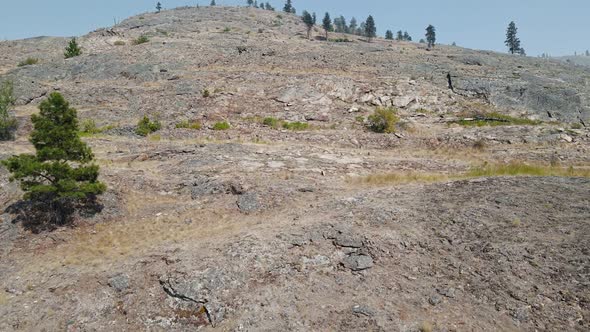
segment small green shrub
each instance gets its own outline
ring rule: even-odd
[[[391,133],[395,132],[395,126],[398,122],[399,118],[397,115],[397,110],[390,108],[377,108],[373,114],[368,117],[368,126],[371,131],[378,133]]]
[[[582,124],[578,122],[579,123],[574,123],[571,125],[571,129],[581,129],[583,128]]]
[[[90,119],[87,119],[83,121],[81,125],[81,131],[82,133],[91,134],[95,134],[100,132],[100,131],[96,124],[94,120]]]
[[[123,46],[127,44],[123,41],[119,40],[117,41],[115,41],[114,44],[116,46]]]
[[[331,39],[328,41],[333,42],[340,43],[353,42],[347,38],[334,38],[336,39]]]
[[[263,119],[263,125],[273,128],[278,128],[279,124],[279,120],[273,117],[267,117]]]
[[[362,124],[363,122],[364,124],[365,118],[365,117],[361,115],[359,115],[355,117],[355,121]]]
[[[308,123],[298,122],[294,122],[288,123],[290,122],[287,122],[283,123],[283,128],[288,130],[297,131],[301,131],[306,130],[309,128],[309,124]]]
[[[222,121],[224,122],[218,122],[214,124],[213,129],[214,130],[218,131],[227,130],[231,128],[230,124],[228,122]]]
[[[144,116],[139,122],[135,132],[139,135],[142,136],[146,136],[161,129],[161,125],[159,121],[157,121],[157,120],[153,122],[146,116]]]
[[[149,38],[145,35],[142,35],[133,41],[133,42],[134,45],[138,45],[142,44],[147,43],[149,42]]]
[[[231,28],[229,27],[225,27],[223,30],[224,33],[229,33],[231,30]]]
[[[28,58],[18,63],[18,67],[22,67],[26,66],[33,65],[37,64],[39,61],[39,59],[37,58],[28,57]]]
[[[206,98],[210,97],[211,94],[209,90],[208,89],[204,89],[206,90],[203,90],[202,95],[205,99]]]
[[[187,120],[185,120],[176,124],[176,128],[181,129],[190,129],[199,130],[202,128],[202,124],[198,121],[193,121],[191,122]]]
[[[488,113],[477,113],[472,116],[455,121],[458,124],[464,126],[475,126],[479,127],[488,126],[494,126],[517,125],[538,125],[542,123],[540,121],[532,120],[524,118],[518,118],[510,116],[495,112],[490,112]]]
[[[10,115],[9,108],[14,105],[15,99],[13,95],[13,84],[11,81],[8,81],[0,83],[0,141],[5,140],[9,140],[14,138],[14,133],[17,128],[17,122],[14,116]]]
[[[64,55],[66,59],[78,56],[82,54],[81,48],[79,46],[76,40],[76,38],[72,38],[68,44],[64,53]]]

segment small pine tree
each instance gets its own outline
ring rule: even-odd
[[[424,44],[426,43],[425,39],[421,39],[420,38],[419,43]]]
[[[517,36],[517,32],[518,30],[514,21],[511,21],[507,29],[505,43],[508,48],[510,53],[512,54],[519,53],[520,49],[520,41],[518,37]]]
[[[393,37],[393,32],[391,30],[387,30],[385,35],[385,39],[387,40],[391,40],[395,39]]]
[[[12,174],[11,180],[18,180],[22,189],[25,193],[24,198],[32,201],[37,207],[45,209],[49,214],[49,221],[54,224],[64,224],[69,221],[69,217],[78,203],[87,203],[106,190],[106,186],[98,181],[99,167],[92,163],[94,157],[90,148],[79,137],[79,131],[77,113],[59,93],[53,93],[39,105],[40,113],[32,115],[33,129],[30,140],[36,150],[35,155],[27,154],[12,157],[2,163]]]
[[[210,4],[210,6],[216,6],[216,1],[214,0],[212,0]]]
[[[412,41],[412,38],[406,30],[403,35],[403,39],[406,41]]]
[[[368,42],[372,42],[371,41],[375,36],[376,38],[376,29],[375,22],[372,16],[370,14],[366,21],[365,30],[365,35],[368,39]]]
[[[254,3],[254,1],[252,0],[247,0],[247,5],[250,7],[252,7]]]
[[[590,56],[590,50],[586,50],[585,53],[586,56]]]
[[[327,41],[328,39],[328,33],[333,29],[332,22],[332,21],[328,12],[326,12],[322,24],[323,22],[322,26],[325,32],[325,37]]]
[[[157,2],[156,7],[157,13],[160,13],[162,8],[162,6],[160,2]]]
[[[287,0],[284,6],[283,11],[287,13],[293,13],[295,9],[292,5],[292,1],[291,0]]]
[[[426,40],[428,44],[428,48],[434,48],[434,47],[436,43],[436,30],[434,26],[433,25],[429,25],[426,30]]]
[[[14,117],[10,115],[10,107],[14,104],[15,100],[13,96],[13,85],[11,81],[7,81],[0,84],[0,141],[12,139],[17,125],[17,121]]]
[[[317,23],[317,17],[315,11],[312,15],[313,26],[314,25]]]
[[[311,32],[314,25],[313,18],[311,14],[305,10],[304,10],[302,14],[302,19],[305,24],[307,28],[307,38],[310,39],[311,37]]]
[[[403,33],[400,29],[397,33],[396,38],[396,40],[401,41],[403,41],[404,37],[403,39]]]
[[[352,17],[351,20],[350,20],[348,29],[349,33],[354,34],[356,34],[356,31],[358,27],[356,18]]]
[[[78,56],[82,54],[81,48],[79,46],[76,40],[76,38],[72,38],[69,43],[65,50],[65,51],[64,55],[66,59]]]

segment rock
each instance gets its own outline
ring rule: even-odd
[[[248,213],[258,211],[260,208],[258,197],[259,196],[255,193],[249,192],[251,193],[246,193],[240,196],[239,197],[237,203],[239,209],[243,212]]]
[[[119,274],[110,278],[107,283],[111,287],[115,289],[116,291],[121,292],[129,288],[129,278],[128,276],[123,274]]]
[[[363,246],[363,242],[361,237],[348,234],[338,234],[334,240],[334,244],[341,247],[358,248],[362,247]]]
[[[371,268],[374,264],[373,260],[371,256],[354,254],[351,254],[343,259],[342,265],[354,271],[359,271]]]
[[[442,297],[440,295],[436,294],[434,294],[428,300],[431,305],[435,306],[440,303],[442,302]]]
[[[561,134],[560,137],[563,141],[570,143],[573,142],[573,138],[570,136],[566,134]]]
[[[328,265],[330,264],[330,260],[327,256],[319,255],[318,255],[311,258],[305,257],[304,256],[302,260],[304,265],[313,266],[319,266]]]
[[[375,311],[369,307],[364,305],[354,305],[352,308],[352,312],[356,315],[362,315],[370,317],[375,315]]]

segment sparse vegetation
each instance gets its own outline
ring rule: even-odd
[[[39,63],[39,59],[37,58],[28,57],[28,58],[18,63],[18,67],[22,67],[27,66],[34,65]]]
[[[87,119],[82,122],[80,131],[80,135],[81,137],[94,135],[102,133],[106,131],[114,128],[114,126],[113,125],[109,125],[102,127],[98,127],[93,119]]]
[[[218,122],[214,124],[213,129],[214,130],[218,131],[229,130],[231,127],[229,123],[225,121],[221,122]]]
[[[119,40],[117,41],[115,41],[114,44],[116,46],[123,46],[127,44],[123,41]]]
[[[12,139],[17,126],[17,122],[14,116],[10,115],[10,107],[14,105],[15,99],[13,95],[13,83],[10,81],[0,82],[0,141]]]
[[[231,30],[231,28],[229,27],[224,27],[223,32],[224,33],[229,33]]]
[[[133,44],[136,45],[144,44],[149,42],[149,38],[145,35],[142,35],[140,36],[134,40],[133,39]]]
[[[76,40],[76,38],[72,38],[66,48],[64,55],[66,59],[78,56],[82,55],[82,51]]]
[[[211,96],[211,94],[209,90],[208,89],[204,89],[202,92],[202,96],[205,98],[207,98]]]
[[[142,136],[146,136],[161,129],[161,125],[159,121],[155,120],[153,123],[147,116],[144,116],[139,122],[135,131],[138,135]]]
[[[391,133],[395,132],[395,126],[398,122],[399,118],[397,115],[397,110],[390,108],[377,108],[373,114],[368,117],[368,126],[371,131],[378,133]]]
[[[279,124],[279,120],[273,117],[267,117],[263,119],[263,125],[273,128],[278,128]]]
[[[282,125],[283,128],[288,130],[297,131],[301,131],[306,130],[309,128],[309,124],[308,123],[300,122],[284,122]]]
[[[198,121],[191,121],[185,120],[176,124],[176,128],[181,129],[188,129],[199,130],[202,128],[202,124]]]
[[[518,118],[502,114],[495,112],[490,112],[488,113],[482,113],[476,114],[472,116],[461,119],[455,122],[463,126],[475,126],[479,127],[486,126],[519,125],[538,125],[542,123],[536,120],[532,120],[524,118]]]

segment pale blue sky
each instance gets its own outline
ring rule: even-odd
[[[361,22],[371,13],[376,21],[379,35],[383,35],[386,30],[407,30],[416,41],[423,37],[425,27],[429,24],[436,25],[439,42],[449,44],[454,41],[461,46],[478,49],[505,51],[503,43],[506,26],[512,20],[516,20],[522,45],[529,55],[538,55],[544,52],[554,55],[580,53],[590,48],[590,0],[397,0],[292,0],[299,13],[304,9],[317,12],[320,19],[327,10],[333,15],[343,15],[349,20],[353,15]],[[0,15],[0,39],[17,39],[42,35],[57,36],[81,35],[98,28],[112,25],[115,18],[119,20],[146,11],[152,11],[157,1],[145,0],[2,0]],[[210,0],[160,0],[165,8],[197,4],[206,5]],[[218,5],[243,5],[247,0],[217,0]],[[276,9],[282,8],[284,0],[269,0]]]

